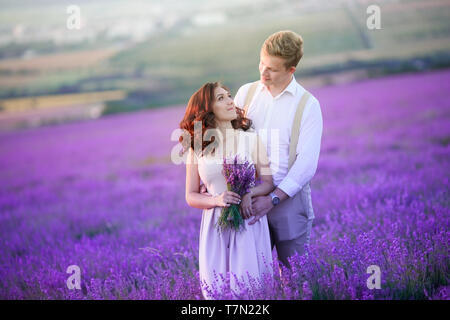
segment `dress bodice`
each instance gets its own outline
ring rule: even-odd
[[[218,195],[227,190],[226,180],[222,173],[223,167],[223,155],[226,155],[227,159],[232,158],[237,154],[239,155],[241,159],[247,159],[249,162],[254,163],[254,149],[256,145],[256,132],[248,132],[238,129],[234,131],[237,143],[237,148],[230,148],[230,150],[225,150],[222,154],[218,151],[216,155],[204,155],[200,157],[197,157],[199,175],[206,187],[208,192],[214,196]]]

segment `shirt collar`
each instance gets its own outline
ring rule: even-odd
[[[292,79],[288,86],[278,95],[275,97],[274,98],[274,99],[280,97],[284,92],[288,92],[295,96],[297,92],[297,82],[294,75],[292,75]],[[266,86],[260,82],[259,85],[259,91],[266,90],[267,90]]]
[[[293,74],[291,82],[289,84],[282,93],[286,91],[292,93],[290,94],[295,95],[297,91],[297,82],[294,75]]]

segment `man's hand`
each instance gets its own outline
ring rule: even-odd
[[[271,210],[273,207],[272,201],[270,196],[258,196],[252,198],[253,219],[247,224],[252,225],[254,224]]]
[[[250,192],[249,192],[242,197],[242,201],[240,204],[240,209],[241,215],[244,220],[247,219],[251,218],[253,214],[252,201],[252,196]]]

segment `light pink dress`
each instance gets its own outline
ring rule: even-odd
[[[201,223],[199,245],[199,271],[203,295],[205,299],[213,299],[208,290],[215,288],[219,290],[225,285],[229,285],[232,291],[238,294],[243,293],[240,286],[236,283],[234,275],[248,287],[249,279],[254,278],[259,279],[265,272],[272,276],[272,254],[270,237],[267,217],[265,216],[253,225],[248,225],[249,219],[245,220],[245,230],[240,232],[232,230],[218,232],[216,224],[221,212],[222,206],[203,210]],[[226,181],[222,173],[223,165],[221,160],[211,155],[196,157],[199,175],[206,187],[209,194],[218,195],[227,190]],[[254,157],[257,141],[256,133],[239,130],[235,130],[239,140],[237,153],[254,163]],[[227,284],[221,280],[220,273],[225,279],[228,272],[230,276]],[[228,157],[235,154],[227,153]]]

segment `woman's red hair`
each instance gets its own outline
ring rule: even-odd
[[[201,139],[202,143],[202,152],[210,143],[214,142],[215,137],[210,141],[204,141],[203,137],[206,131],[206,130],[216,128],[215,117],[213,110],[213,107],[215,100],[214,92],[215,88],[220,87],[229,92],[231,91],[219,82],[207,82],[190,97],[183,120],[180,123],[180,128],[187,131],[190,136],[190,144],[180,135],[179,141],[183,147],[182,153],[184,153],[191,147],[194,151],[194,139]],[[252,122],[249,118],[245,118],[243,109],[236,107],[237,118],[231,121],[232,127],[235,129],[241,129],[245,131],[251,127]],[[201,121],[202,126],[201,137],[194,137],[194,121]]]

